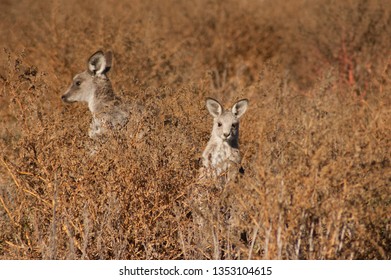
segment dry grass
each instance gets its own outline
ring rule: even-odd
[[[0,259],[387,259],[391,258],[390,208],[391,204],[391,112],[390,47],[391,9],[379,1],[289,1],[193,1],[107,1],[97,4],[93,1],[4,1],[0,2],[0,62],[0,152]],[[86,136],[91,117],[85,104],[66,106],[59,98],[75,74],[84,70],[87,57],[100,48],[113,50],[115,59],[110,76],[117,94],[129,102],[141,102],[151,111],[142,124],[133,124],[109,136],[96,155],[91,156],[91,147],[97,146]],[[199,159],[208,139],[212,121],[204,106],[206,96],[217,98],[227,105],[243,97],[250,99],[250,108],[241,122],[241,145],[245,175],[217,190],[212,182],[202,185],[198,180]],[[130,137],[128,131],[141,126],[149,126],[149,134],[140,141]],[[202,194],[207,211],[200,211],[196,198]],[[202,226],[195,222],[197,215],[202,216]]]

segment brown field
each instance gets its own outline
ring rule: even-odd
[[[97,1],[1,0],[0,8],[0,259],[391,259],[391,5],[384,0],[255,1],[169,0]],[[60,99],[75,74],[85,70],[87,57],[99,49],[114,51],[114,65],[109,75],[117,94],[126,101],[143,103],[152,113],[139,125],[149,127],[149,133],[140,142],[129,136],[130,126],[109,136],[96,155],[90,155],[90,147],[95,144],[87,136],[91,115],[85,104],[64,105]],[[205,107],[205,97],[214,97],[227,106],[241,98],[248,98],[251,106],[242,119],[240,141],[245,174],[218,191],[212,182],[201,184],[198,178],[201,155],[211,131],[212,120]],[[208,211],[201,213],[195,198],[200,194],[205,198]],[[204,223],[201,227],[195,221],[196,215],[202,215]]]

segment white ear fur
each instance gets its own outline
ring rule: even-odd
[[[240,100],[236,103],[233,105],[232,109],[232,113],[238,118],[240,118],[246,111],[248,107],[248,101],[247,99],[244,99]]]
[[[98,51],[95,53],[89,58],[88,63],[88,68],[90,72],[94,75],[100,75],[104,74],[109,71],[111,66],[112,60],[112,54],[110,51],[105,54],[101,51]]]
[[[214,99],[210,98],[207,98],[206,101],[206,106],[210,114],[215,118],[221,115],[223,109],[220,103]]]

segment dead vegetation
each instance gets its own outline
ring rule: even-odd
[[[0,5],[1,26],[0,83],[0,259],[380,259],[391,259],[391,230],[390,226],[391,182],[390,153],[391,149],[390,10],[382,1],[343,1],[324,0],[313,3],[306,1],[218,1],[114,1],[108,0],[98,4],[92,1],[3,1]],[[111,49],[114,54],[114,65],[109,75],[117,94],[129,102],[140,102],[151,111],[138,126],[149,126],[149,133],[141,140],[131,137],[127,127],[111,134],[105,142],[97,143],[87,137],[91,116],[84,104],[67,106],[59,99],[75,74],[85,69],[85,58],[98,49]],[[210,95],[226,105],[245,97],[250,100],[249,110],[241,121],[240,145],[245,173],[236,181],[230,181],[222,190],[198,181],[201,154],[208,140],[211,124],[204,102]],[[201,193],[208,211],[200,213],[195,197]],[[204,224],[200,227],[194,220],[201,213]],[[91,156],[91,147],[99,146],[99,152]]]

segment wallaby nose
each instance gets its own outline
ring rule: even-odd
[[[225,138],[228,138],[230,135],[230,133],[225,133],[223,134]]]

